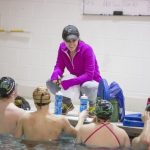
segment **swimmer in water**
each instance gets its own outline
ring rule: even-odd
[[[74,128],[65,117],[60,115],[59,116],[53,115],[55,114],[50,113],[49,109],[49,105],[51,101],[50,99],[50,95],[47,88],[43,87],[38,87],[34,90],[33,95],[34,103],[38,111],[27,113],[21,118],[18,124],[15,136],[18,138],[24,135],[24,136],[26,140],[41,141],[47,141],[60,139],[59,138],[62,132],[74,136],[75,138],[77,133],[76,129],[78,129],[83,123],[85,118],[80,117],[80,119],[76,127]]]
[[[95,117],[92,123],[81,126],[79,130],[78,129],[77,139],[77,143],[81,143],[89,146],[96,147],[116,148],[119,147],[130,147],[130,141],[128,136],[126,132],[122,129],[118,127],[114,124],[110,123],[109,120],[111,117],[113,111],[113,107],[111,103],[109,101],[103,100],[98,100],[94,111]],[[82,113],[84,113],[86,116],[88,112],[89,111],[84,111],[80,114],[83,115]]]
[[[17,122],[21,116],[25,113],[25,111],[17,107],[14,103],[15,99],[17,95],[17,90],[15,80],[10,77],[2,77],[0,80],[0,134],[11,134],[13,135],[16,129],[17,123]]]

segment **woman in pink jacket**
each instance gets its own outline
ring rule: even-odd
[[[101,79],[101,77],[97,61],[95,55],[91,46],[80,40],[80,35],[78,30],[75,26],[71,25],[69,25],[64,28],[62,33],[62,37],[64,41],[59,46],[57,59],[55,67],[50,79],[47,83],[47,85],[50,89],[52,88],[48,86],[48,82],[51,82],[60,84],[64,90],[68,90],[71,87],[75,85],[80,85],[81,87],[81,92],[82,94],[86,94],[88,97],[90,102],[93,103],[93,101],[95,101],[97,93],[98,84]],[[71,72],[69,73],[76,76],[72,78],[67,80],[60,81],[59,79],[63,77],[64,70],[66,67],[69,72]],[[52,90],[54,95],[55,94],[56,90]]]

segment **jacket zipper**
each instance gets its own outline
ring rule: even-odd
[[[73,60],[74,58],[78,52],[78,50],[74,56],[73,55],[72,61],[68,53],[66,52],[64,52],[68,57],[72,65],[74,71],[74,67]]]

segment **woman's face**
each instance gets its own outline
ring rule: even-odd
[[[68,49],[72,52],[76,50],[78,43],[79,39],[75,40],[73,40],[65,41],[65,43]]]

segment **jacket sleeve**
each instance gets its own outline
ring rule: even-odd
[[[77,77],[67,80],[62,81],[61,83],[62,87],[66,90],[70,87],[74,85],[76,85],[83,84],[84,82],[93,80],[94,73],[95,67],[95,56],[91,47],[86,47],[88,48],[84,51],[82,56],[85,61],[85,65],[84,72],[85,70],[84,74],[81,75]]]
[[[58,52],[58,54],[56,64],[54,68],[54,70],[51,76],[51,80],[54,81],[52,80],[57,80],[59,77],[60,76],[61,78],[64,72],[65,65],[63,61],[63,56],[62,58],[63,52],[61,51],[61,47],[60,45]]]

